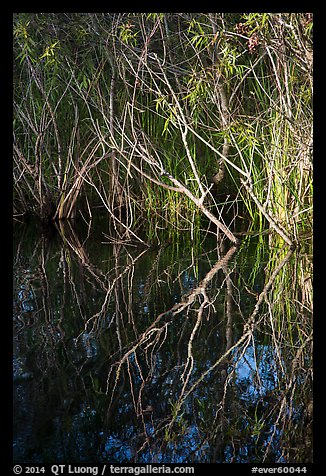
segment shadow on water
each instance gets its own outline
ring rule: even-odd
[[[103,235],[74,229],[66,222],[50,237],[38,232],[35,226],[15,225],[14,288],[14,461],[39,463],[126,462],[143,463],[240,462],[312,462],[312,305],[311,260],[307,253],[290,251],[273,236],[245,237],[238,249],[225,242],[207,238],[198,244],[163,245],[154,249],[118,243],[104,243]]]

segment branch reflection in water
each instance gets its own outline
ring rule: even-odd
[[[311,462],[312,382],[312,328],[307,256],[275,242],[273,249],[265,238],[243,240],[241,246],[228,248],[226,241],[204,241],[195,248],[188,243],[151,248],[122,243],[102,244],[90,229],[81,234],[67,222],[61,222],[57,234],[51,239],[30,227],[18,229],[15,250],[14,341],[15,423],[14,453],[16,462],[160,462]]]

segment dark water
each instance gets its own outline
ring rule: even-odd
[[[309,259],[306,254],[296,253],[289,257],[260,301],[259,295],[286,253],[282,248],[271,251],[269,238],[246,237],[238,250],[210,235],[197,243],[186,237],[173,241],[161,240],[161,245],[150,249],[138,244],[109,243],[100,228],[83,226],[72,229],[65,223],[61,232],[44,233],[37,224],[16,224],[14,228],[14,444],[14,463],[152,462],[165,463],[219,462],[312,462],[311,422],[312,418],[311,304],[309,282]],[[254,325],[248,321],[253,314]]]

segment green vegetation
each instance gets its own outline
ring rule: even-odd
[[[32,223],[42,223],[36,244],[18,232],[15,287],[17,353],[30,355],[40,380],[49,378],[53,368],[63,380],[62,394],[67,393],[72,378],[80,402],[86,401],[96,412],[83,411],[100,440],[101,458],[119,462],[308,462],[312,460],[312,224],[313,210],[312,61],[313,21],[311,13],[16,13],[14,21],[14,219],[32,214]],[[44,223],[53,223],[58,247],[51,258]],[[74,425],[70,411],[61,409],[67,427]],[[18,378],[30,375],[17,358]],[[53,409],[65,398],[55,395]],[[236,246],[227,246],[226,237]],[[58,461],[55,449],[51,459]]]
[[[307,13],[194,14],[16,13],[14,21],[14,214],[35,213],[46,220],[76,217],[79,212],[91,216],[99,203],[105,207],[109,217],[117,222],[125,239],[134,237],[140,220],[148,217],[159,226],[192,230],[194,216],[219,217],[225,202],[236,204],[252,230],[274,228],[288,244],[299,241],[302,233],[311,232],[312,214],[312,15]]]

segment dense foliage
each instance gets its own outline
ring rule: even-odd
[[[33,214],[30,230],[38,233],[29,240],[22,223],[16,223],[14,327],[17,424],[16,457],[32,462],[64,461],[70,451],[79,462],[90,453],[99,461],[136,462],[310,462],[312,458],[312,197],[313,109],[312,13],[16,13],[14,17],[14,219]],[[49,435],[39,446],[36,435]],[[99,235],[91,238],[99,219]],[[52,242],[49,230],[57,230]],[[33,225],[42,221],[41,232]],[[228,239],[237,246],[227,247]],[[51,221],[54,227],[42,226]]]
[[[79,210],[92,215],[95,204],[105,206],[109,216],[120,223],[126,237],[136,230],[139,220],[148,214],[173,226],[192,227],[194,215],[199,209],[209,218],[219,216],[225,203],[243,204],[254,227],[272,226],[289,244],[312,226],[312,15],[308,13],[214,13],[210,14],[176,13],[171,14],[55,13],[16,13],[14,21],[14,214],[33,212],[46,219],[74,217]]]

